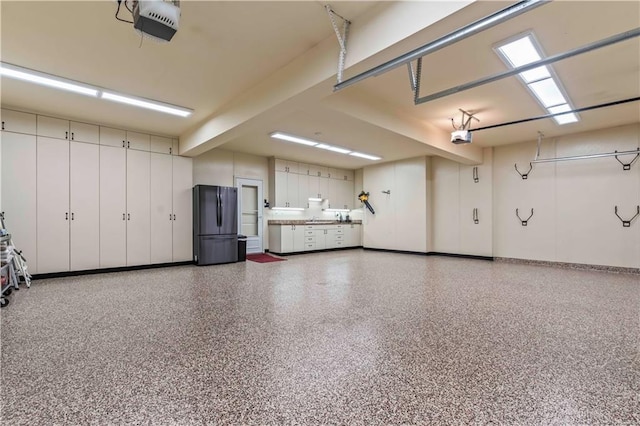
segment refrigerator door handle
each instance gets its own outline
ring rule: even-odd
[[[221,196],[218,188],[217,195],[217,226],[220,227],[222,226],[222,214],[221,210],[222,206]]]

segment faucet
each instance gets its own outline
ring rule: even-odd
[[[315,217],[314,215],[311,220],[313,222],[315,222],[317,219],[316,215]]]

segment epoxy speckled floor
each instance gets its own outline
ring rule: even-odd
[[[2,367],[1,420],[6,425],[93,424],[337,424],[360,425],[389,424],[640,424],[640,284],[638,276],[470,260],[354,250],[292,256],[285,262],[259,264],[252,262],[204,267],[191,266],[36,281],[29,290],[19,290],[1,313]]]

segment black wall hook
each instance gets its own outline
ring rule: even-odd
[[[637,206],[637,211],[636,213],[631,219],[627,220],[622,219],[618,213],[618,208],[619,207],[615,206],[614,212],[616,216],[620,219],[623,225],[623,227],[630,227],[633,220],[640,215],[640,205]]]
[[[473,168],[473,181],[476,183],[480,182],[479,181],[478,172],[478,168],[477,166]]]
[[[640,148],[637,149],[638,153],[639,154],[636,154],[633,160],[629,163],[624,163],[619,159],[617,155],[615,157],[618,162],[623,166],[623,170],[627,171],[632,169],[631,168],[631,167],[640,156]],[[613,152],[618,152],[617,150]]]
[[[531,213],[529,217],[525,220],[523,220],[519,215],[519,211],[517,207],[516,210],[516,215],[521,222],[522,227],[523,226],[527,226],[528,222],[532,217],[534,213],[534,209],[532,207],[531,209]]]
[[[474,224],[479,224],[478,213],[478,208],[474,208],[473,211],[473,218]]]
[[[518,169],[517,164],[518,163],[514,164],[515,171],[516,170],[523,180],[529,179],[528,178],[528,176],[532,170],[533,167],[531,161],[529,164],[529,170],[525,173],[521,173]]]

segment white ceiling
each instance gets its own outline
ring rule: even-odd
[[[237,97],[273,75],[296,58],[330,38],[338,45],[322,3],[307,1],[208,2],[182,1],[180,29],[171,42],[163,44],[140,38],[130,25],[114,19],[117,2],[8,2],[0,2],[2,46],[0,52],[2,61],[123,92],[195,109],[193,116],[183,119],[44,88],[2,78],[1,105],[75,119],[178,137],[204,123]],[[293,111],[273,112],[268,120],[238,128],[237,134],[220,148],[355,169],[371,163],[361,159],[271,140],[267,134],[277,129],[382,156],[385,161],[435,153],[427,142],[409,137],[384,122],[333,109],[333,100],[365,98],[385,107],[390,120],[409,120],[436,128],[439,138],[447,138],[451,129],[450,116],[459,121],[458,107],[477,113],[480,127],[545,114],[516,76],[415,107],[405,66],[333,94],[328,84],[319,100],[301,104]],[[424,58],[423,65],[422,96],[506,70],[492,48],[496,43],[518,33],[532,29],[547,55],[552,55],[640,26],[640,2],[584,1],[555,1]],[[553,66],[575,108],[640,96],[640,40],[634,39],[557,63]],[[580,123],[558,126],[550,119],[474,133],[474,145],[491,146],[535,139],[538,130],[551,137],[640,121],[640,102],[582,113]],[[411,50],[509,4],[482,1],[470,5],[345,71],[346,77]],[[335,11],[353,21],[352,36],[357,35],[359,17],[382,12],[389,2],[339,2],[332,4]],[[123,7],[119,16],[131,19]]]

